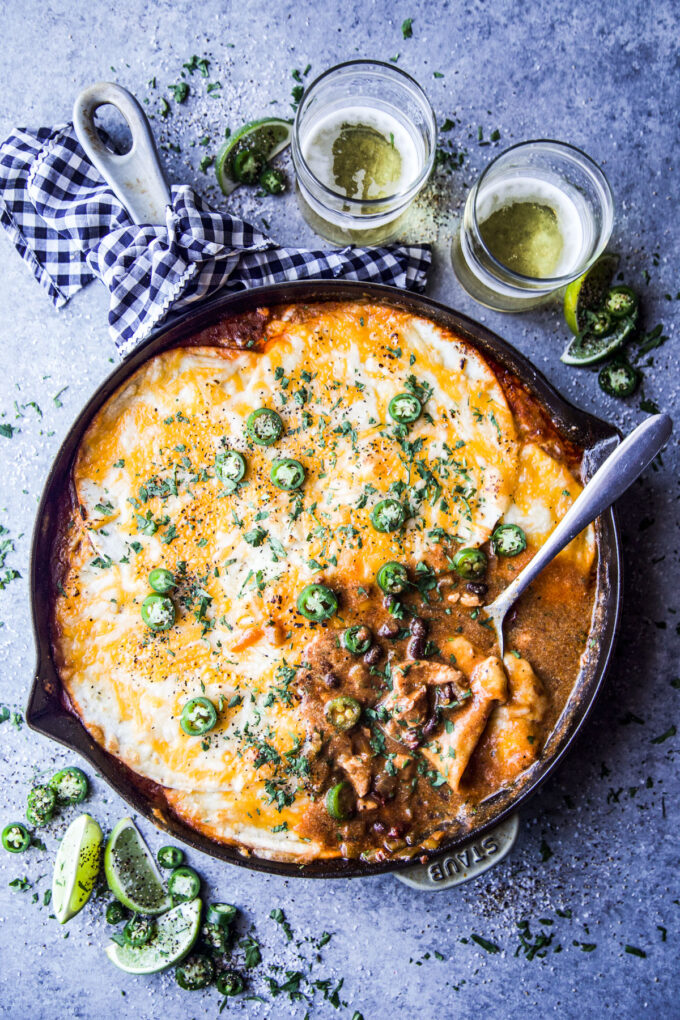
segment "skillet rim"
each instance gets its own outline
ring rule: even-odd
[[[272,860],[208,838],[161,806],[150,785],[95,742],[78,717],[65,706],[61,697],[61,684],[52,660],[49,624],[51,598],[49,572],[40,568],[48,560],[60,495],[69,479],[73,458],[87,426],[106,400],[142,363],[166,348],[177,345],[226,314],[294,303],[352,300],[376,301],[428,318],[451,330],[516,374],[549,412],[561,434],[583,448],[586,473],[594,471],[601,457],[622,439],[618,428],[568,402],[526,356],[485,326],[442,303],[423,295],[387,285],[337,280],[288,281],[214,296],[172,317],[123,358],[122,362],[103,380],[77,416],[53,460],[42,493],[32,537],[30,575],[32,625],[37,651],[37,662],[25,714],[28,727],[59,742],[82,755],[128,804],[165,833],[217,859],[254,870],[286,877],[331,878],[364,877],[408,869],[420,856],[435,860],[484,835],[526,803],[555,770],[571,748],[601,691],[615,646],[622,602],[622,570],[621,541],[614,507],[599,518],[597,533],[599,573],[604,572],[607,589],[596,604],[601,613],[590,632],[598,638],[596,661],[584,681],[572,719],[557,740],[556,748],[527,771],[532,774],[491,818],[409,861],[364,862],[359,859],[321,859],[306,863]]]

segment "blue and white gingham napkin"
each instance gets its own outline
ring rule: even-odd
[[[282,281],[317,278],[378,282],[414,290],[423,290],[432,256],[426,245],[354,248],[326,251],[282,247],[241,219],[210,209],[188,185],[172,187],[172,204],[166,208],[166,225],[136,225],[81,149],[71,124],[32,131],[18,128],[0,147],[0,220],[18,251],[58,308],[96,276],[104,282],[110,292],[109,329],[122,357],[173,312],[219,290],[234,291]]]

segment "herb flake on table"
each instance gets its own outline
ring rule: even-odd
[[[286,936],[287,941],[291,941],[293,937],[291,926],[286,919],[283,910],[280,908],[274,908],[270,913],[270,918],[280,925]]]
[[[500,946],[484,937],[472,932],[471,937],[472,941],[473,941],[487,952],[491,954],[495,954],[500,953]]]
[[[240,941],[239,945],[245,952],[245,966],[250,969],[258,966],[261,962],[261,952],[259,943],[251,936],[247,936]]]
[[[629,944],[626,944],[624,948],[627,954],[636,956],[640,958],[646,958],[647,956],[646,952],[640,948]]]
[[[207,78],[209,73],[209,69],[210,61],[204,57],[200,58],[196,55],[192,55],[189,61],[185,62],[182,66],[192,75],[194,71],[199,70],[202,77]]]
[[[671,725],[665,732],[654,738],[651,741],[652,744],[660,744],[664,742],[668,739],[676,735],[677,731],[677,727],[675,725]]]
[[[9,530],[0,524],[0,590],[4,590],[11,581],[22,578],[20,572],[13,568],[6,567],[6,561],[9,554],[15,551],[14,541],[9,535]]]
[[[168,86],[169,90],[173,95],[174,100],[179,104],[184,103],[189,96],[190,88],[186,82],[183,81],[176,84]]]

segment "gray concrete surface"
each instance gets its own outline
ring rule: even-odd
[[[168,173],[217,201],[210,174],[199,171],[200,156],[213,153],[224,129],[268,112],[290,113],[291,70],[312,64],[311,76],[343,58],[393,56],[425,85],[439,117],[457,120],[445,137],[468,152],[463,167],[437,186],[436,200],[421,208],[414,233],[437,241],[430,293],[482,320],[526,352],[571,401],[629,429],[642,418],[641,396],[677,413],[678,231],[678,19],[674,0],[593,4],[584,0],[465,2],[249,2],[166,0],[71,3],[61,0],[3,2],[0,135],[18,124],[45,125],[66,121],[77,89],[107,77],[130,88],[154,109],[191,54],[211,57],[210,81],[222,81],[220,98],[210,98],[196,75],[188,103],[154,126],[166,149]],[[511,858],[479,880],[450,893],[421,895],[388,877],[339,884],[262,876],[190,854],[214,895],[241,905],[243,932],[253,925],[264,959],[249,989],[266,1000],[234,1000],[224,1012],[251,1017],[386,1018],[679,1016],[677,967],[680,921],[677,772],[680,714],[678,650],[678,441],[620,505],[626,553],[627,592],[618,653],[601,701],[566,763],[524,811],[519,842]],[[456,284],[447,258],[453,219],[470,182],[498,148],[522,139],[548,136],[580,144],[604,166],[615,192],[617,212],[613,246],[622,252],[625,278],[642,291],[648,329],[662,321],[670,340],[648,359],[642,392],[622,403],[603,396],[594,373],[569,369],[558,362],[566,333],[558,307],[509,318],[476,308]],[[4,239],[0,243],[1,420],[19,428],[11,441],[1,437],[0,521],[16,544],[6,563],[25,575],[0,592],[0,703],[21,711],[32,676],[33,656],[26,577],[30,533],[41,485],[59,443],[86,398],[109,370],[114,351],[106,330],[106,294],[96,283],[56,313]],[[221,1004],[217,992],[182,993],[171,974],[138,979],[115,972],[102,952],[107,936],[100,899],[62,930],[42,902],[62,825],[45,833],[46,851],[0,857],[0,1014],[14,1018],[213,1017]],[[9,721],[0,724],[1,822],[20,815],[30,782],[75,757]],[[290,244],[312,242],[290,195],[282,200],[235,196],[232,204]],[[272,995],[265,976],[284,980],[285,969],[342,985],[338,1007],[305,980],[300,1001]],[[105,827],[126,813],[126,805],[95,777],[92,811]],[[529,958],[520,947],[518,923],[553,937],[544,957]],[[295,936],[290,943],[268,914],[282,906]],[[498,945],[492,954],[469,938],[473,932]],[[478,143],[478,125],[485,140],[498,128],[502,141],[490,146]],[[163,835],[142,824],[153,848],[163,844]],[[24,892],[7,884],[25,875],[33,886]],[[404,41],[400,25],[411,16],[414,36]],[[314,944],[325,930],[333,936],[318,952]]]

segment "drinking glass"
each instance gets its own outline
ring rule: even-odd
[[[436,122],[434,112],[422,88],[410,75],[392,65],[378,61],[355,60],[332,67],[317,78],[304,93],[298,108],[292,135],[292,153],[297,182],[297,198],[303,217],[316,233],[335,243],[382,243],[396,237],[410,204],[426,183],[434,164],[436,144]],[[392,126],[408,149],[410,173],[394,194],[375,198],[348,197],[334,181],[323,180],[310,164],[318,160],[319,136],[323,122],[339,121],[345,112],[349,121],[357,125],[363,119],[370,123],[384,121]]]
[[[605,249],[611,235],[614,208],[611,190],[605,175],[589,156],[574,146],[554,140],[535,140],[517,144],[497,156],[482,173],[468,195],[459,231],[451,244],[453,268],[460,283],[476,301],[494,310],[512,312],[530,308],[545,301],[555,292],[585,272]],[[555,215],[563,243],[559,261],[548,276],[524,275],[508,264],[497,257],[484,239],[484,225],[493,213],[517,202],[537,204]]]

